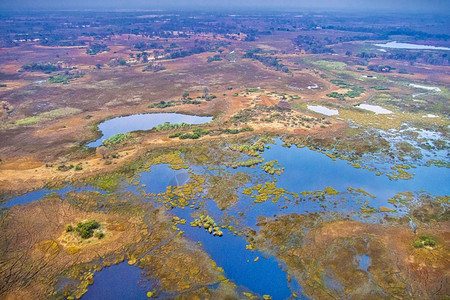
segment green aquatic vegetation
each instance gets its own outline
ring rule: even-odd
[[[389,173],[387,174],[388,178],[392,180],[396,180],[400,179],[407,180],[412,179],[413,175],[413,174],[406,171],[404,170],[406,169],[410,169],[410,166],[406,165],[397,165],[390,168],[396,172],[397,173]]]
[[[374,213],[378,212],[377,209],[374,208],[367,205],[365,206],[361,206],[360,208],[362,212],[367,213]]]
[[[181,152],[177,151],[171,151],[171,152],[158,155],[151,158],[149,162],[150,165],[165,164],[169,164],[169,167],[176,170],[183,169],[187,169],[188,167],[182,156]]]
[[[368,196],[372,198],[376,198],[377,197],[373,195],[361,188],[356,189],[351,187],[349,187],[346,189],[350,192],[354,192],[362,194],[365,196]]]
[[[114,172],[112,173],[104,174],[89,178],[84,180],[86,182],[85,183],[89,184],[94,188],[108,192],[108,193],[116,191],[120,186],[121,184],[126,178],[125,174],[121,172]]]
[[[265,172],[270,174],[272,175],[277,174],[275,175],[280,175],[284,172],[284,168],[281,167],[277,160],[272,160],[274,161],[271,161],[264,163],[261,167]]]
[[[215,175],[208,175],[207,180],[208,180],[206,188],[207,192],[206,197],[212,199],[216,202],[217,206],[220,210],[225,210],[235,205],[239,202],[239,198],[238,191],[242,186],[251,180],[251,175],[247,172],[222,172]]]
[[[311,197],[315,199],[317,199],[321,201],[324,201],[326,195],[335,196],[340,194],[339,192],[331,187],[326,187],[324,191],[319,190],[315,191],[303,191],[300,193],[303,197],[308,198],[306,197]]]
[[[401,204],[405,205],[410,202],[414,199],[414,195],[412,192],[408,191],[406,192],[399,192],[393,197],[389,199],[388,198],[388,202],[392,204],[397,206],[397,205]]]
[[[433,165],[437,167],[441,167],[450,168],[450,162],[448,162],[441,160],[433,159],[429,159],[431,160],[427,161],[425,165],[428,167],[431,167],[429,166]]]
[[[252,294],[253,293],[247,292],[243,292],[242,294],[248,299],[255,299],[259,298],[257,296]]]
[[[273,143],[273,140],[268,137],[260,137],[256,142],[250,145],[246,144],[233,144],[229,146],[229,149],[235,151],[251,156],[260,156],[260,152],[262,152],[265,150],[266,144],[271,143]]]
[[[299,198],[299,194],[289,192],[282,188],[277,188],[275,182],[267,182],[263,185],[259,184],[250,189],[244,189],[243,194],[249,195],[253,198],[255,203],[261,203],[270,200],[276,204],[280,198],[283,197],[288,200],[290,195],[294,200]]]
[[[223,233],[211,217],[207,215],[201,215],[200,217],[196,219],[192,222],[189,224],[193,227],[198,227],[203,228],[208,232],[214,236],[219,236],[219,237],[223,235]]]
[[[415,247],[413,248],[425,248],[423,247],[430,248],[434,248],[437,246],[437,242],[435,238],[429,235],[420,235],[414,242],[413,246]]]
[[[355,162],[348,162],[348,164],[353,166],[353,167],[358,169],[362,167],[361,166],[359,163]]]
[[[381,206],[380,208],[379,206],[379,211],[382,212],[397,212],[395,211],[397,210],[393,209],[387,207]]]
[[[157,200],[169,207],[178,207],[183,209],[187,206],[191,206],[191,202],[195,201],[201,197],[204,191],[204,185],[206,181],[205,177],[195,174],[191,174],[191,180],[186,184],[182,186],[167,186],[166,191],[167,192],[155,194],[147,194],[151,197],[156,197]]]
[[[331,187],[330,188],[329,186],[325,188],[325,193],[329,195],[339,195],[339,192]]]
[[[262,158],[252,158],[245,160],[226,164],[227,166],[232,168],[243,167],[250,167],[254,166],[263,162],[265,160]]]

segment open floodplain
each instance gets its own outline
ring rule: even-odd
[[[450,188],[450,74],[448,18],[382,15],[357,17],[351,14],[277,13],[228,14],[143,12],[103,13],[52,12],[30,14],[0,13],[0,299],[278,299],[447,299],[450,295],[450,216],[449,212]]]

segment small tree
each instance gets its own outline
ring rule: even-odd
[[[106,149],[106,147],[102,145],[96,148],[96,153],[101,155],[104,160],[109,152],[107,147]]]
[[[183,99],[187,99],[185,98],[189,97],[190,94],[188,92],[184,92],[182,96]]]

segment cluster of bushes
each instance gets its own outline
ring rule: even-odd
[[[163,66],[162,63],[152,63],[154,62],[150,63],[142,70],[142,72],[146,72],[150,71],[155,72],[161,71],[166,69],[167,68]]]
[[[76,78],[80,78],[84,76],[84,74],[79,72],[73,73],[67,71],[63,74],[58,74],[55,76],[50,76],[49,78],[49,82],[52,83],[59,83],[68,84],[69,81]]]
[[[331,98],[335,98],[340,100],[344,100],[347,98],[345,97],[354,98],[359,97],[365,91],[364,87],[352,85],[352,84],[345,83],[344,81],[340,80],[331,80],[332,83],[339,86],[339,87],[344,88],[351,89],[345,93],[344,93],[333,92],[326,95]]]
[[[201,137],[210,133],[210,131],[202,128],[196,128],[198,129],[194,129],[192,133],[184,133],[178,132],[169,136],[169,138],[174,138],[178,137],[180,139],[198,139]]]
[[[207,51],[209,50],[204,47],[200,46],[194,46],[194,47],[188,50],[178,50],[170,53],[166,56],[170,59],[180,58],[196,54],[202,53]]]
[[[229,146],[230,150],[231,150],[243,153],[247,155],[252,156],[258,157],[260,155],[259,152],[263,152],[265,149],[266,138],[260,138],[257,142],[251,145],[246,144],[236,145],[231,145]]]
[[[164,49],[164,47],[162,45],[155,42],[149,43],[141,42],[139,42],[133,45],[134,49],[142,51],[152,49]]]
[[[252,129],[254,128],[247,126],[242,128],[232,129],[228,128],[224,130],[225,133],[234,134],[238,134],[244,132],[250,132],[254,130]]]
[[[173,101],[166,102],[164,101],[159,101],[161,102],[151,104],[147,107],[152,108],[159,108],[163,109],[169,107],[175,106],[175,102]]]
[[[369,71],[371,71],[379,73],[386,73],[390,72],[390,71],[395,69],[395,68],[388,65],[369,65],[368,68]]]
[[[415,248],[432,247],[432,248],[436,246],[437,244],[437,243],[434,238],[428,235],[421,235],[420,237],[419,235],[419,240],[416,240],[413,245]]]
[[[379,91],[390,90],[390,88],[382,86],[373,86],[372,88]]]
[[[76,171],[79,171],[83,169],[82,163],[78,163],[78,164],[74,166],[73,164],[68,165],[62,164],[64,165],[59,165],[57,168],[58,171],[67,171],[71,169],[74,169],[74,167]]]
[[[86,239],[90,238],[94,235],[94,231],[99,228],[100,228],[100,223],[94,220],[91,220],[84,223],[80,222],[79,222],[75,228],[72,227],[74,226],[68,225],[66,228],[66,232],[74,232],[80,236],[81,238]],[[105,233],[98,231],[96,233],[95,231],[95,236],[99,239],[103,238]]]
[[[164,124],[160,124],[157,126],[155,128],[156,131],[162,131],[176,129],[190,127],[191,125],[187,123],[181,122],[183,123],[172,124],[169,122],[165,122]]]
[[[38,71],[40,72],[49,73],[62,70],[62,66],[58,64],[59,65],[57,65],[50,63],[45,64],[37,63],[30,63],[32,64],[23,65],[22,68],[23,71],[32,72]]]
[[[209,57],[207,58],[207,62],[210,63],[216,61],[222,61],[222,59],[220,55],[221,54],[217,54],[212,57]]]
[[[263,170],[267,173],[272,175],[276,174],[277,175],[281,175],[284,171],[284,167],[283,169],[276,159],[272,161],[266,162],[265,164],[261,166]]]
[[[93,44],[91,44],[88,49],[87,47],[86,53],[90,55],[95,55],[102,52],[106,52],[110,51],[110,50],[107,45],[103,44],[95,43]]]
[[[113,136],[106,140],[103,140],[103,145],[106,145],[104,146],[109,147],[123,142],[131,138],[130,134],[126,133],[127,134],[120,133]]]

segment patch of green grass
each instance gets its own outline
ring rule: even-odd
[[[317,61],[310,61],[310,63],[318,67],[319,68],[324,69],[329,71],[338,70],[345,70],[347,66],[348,65],[342,62],[328,61],[323,60],[319,60]]]
[[[75,114],[79,113],[82,111],[80,109],[68,107],[64,107],[66,108],[60,108],[50,111],[42,113],[36,116],[29,117],[18,120],[13,124],[17,126],[28,125],[30,125],[35,124],[41,122],[52,120],[57,118],[64,117]]]

